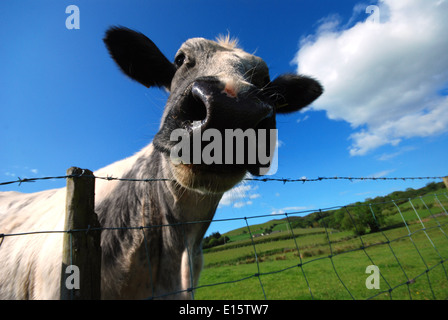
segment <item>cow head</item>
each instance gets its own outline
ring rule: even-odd
[[[269,134],[276,128],[275,119],[276,114],[294,112],[303,108],[320,96],[323,90],[320,84],[314,79],[304,76],[289,74],[282,75],[271,81],[266,63],[260,58],[248,53],[237,47],[236,43],[226,38],[216,42],[200,38],[189,39],[181,46],[171,63],[149,38],[138,32],[122,27],[113,27],[107,31],[104,41],[112,57],[126,75],[147,87],[157,86],[166,88],[170,93],[162,118],[160,128],[153,141],[154,147],[166,157],[167,168],[181,186],[206,192],[221,193],[231,188],[249,172],[254,175],[260,175],[270,163],[261,162],[257,157],[253,158],[250,153],[267,152],[270,160],[272,156],[272,140],[276,138]],[[235,145],[225,148],[232,142],[225,139],[229,130],[236,134],[243,134],[247,145],[242,149]],[[180,158],[173,157],[173,148],[178,148],[180,143],[179,138],[173,139],[173,132],[180,130],[189,139],[190,145],[181,145]],[[223,161],[205,161],[202,156],[202,151],[210,151],[211,143],[217,149],[213,151],[215,159],[218,152]],[[248,131],[255,137],[255,141],[250,141]],[[199,140],[195,140],[195,134],[204,135]],[[195,141],[202,142],[200,146],[194,146]],[[259,138],[264,129],[263,141]],[[216,134],[221,134],[222,138],[218,139]]]

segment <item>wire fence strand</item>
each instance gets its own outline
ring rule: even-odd
[[[297,178],[266,178],[248,177],[244,179],[244,181],[267,182],[273,182],[292,183],[299,182],[303,183],[310,182],[318,182],[328,180],[344,180],[353,182],[356,181],[403,181],[426,180],[440,180],[446,177],[444,176],[435,176],[413,177],[349,177],[343,176],[341,177],[336,176],[332,177],[325,177],[309,178],[305,177]],[[15,180],[0,182],[0,186],[4,185],[17,184],[20,186],[23,183],[30,183],[45,180],[53,180],[71,178],[79,177],[81,175],[65,175],[63,176],[50,176],[46,177],[24,178],[23,179],[19,177]],[[150,178],[146,179],[124,178],[109,176],[104,177],[92,175],[83,175],[83,177],[91,178],[110,181],[146,182],[153,182],[174,181],[173,179],[165,178]]]

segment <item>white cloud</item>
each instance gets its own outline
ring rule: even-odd
[[[297,119],[297,123],[303,122],[307,120],[309,117],[309,115],[306,115],[302,118]]]
[[[375,173],[371,175],[370,176],[370,177],[375,178],[380,178],[385,177],[391,173],[395,171],[395,169],[390,169],[392,170],[385,170]]]
[[[247,205],[250,205],[254,202],[250,201],[237,201],[239,202],[235,202],[233,205],[234,208],[239,208],[243,207]]]
[[[350,149],[350,155],[365,155],[370,151],[387,144],[396,146],[404,139],[414,137],[425,137],[437,135],[448,131],[448,98],[437,93],[448,86],[448,38],[445,33],[448,28],[448,0],[384,0],[379,3],[380,13],[380,24],[365,20],[350,27],[341,28],[339,18],[331,15],[322,21],[315,34],[304,38],[294,61],[298,66],[298,73],[307,74],[319,79],[325,88],[325,93],[311,106],[315,110],[325,110],[330,119],[348,121],[355,131],[349,138],[352,142]],[[360,15],[362,5],[357,5],[354,10],[354,15]]]
[[[18,166],[16,165],[11,168],[15,171],[14,172],[10,171],[8,171],[4,172],[4,175],[10,177],[14,177],[18,176],[22,178],[28,178],[28,174],[31,173],[35,175],[38,174],[39,170],[37,169],[30,169],[29,167],[25,166]]]
[[[258,186],[254,186],[246,184],[242,184],[238,186],[225,193],[224,194],[219,204],[219,207],[226,206],[232,206],[235,208],[239,208],[243,207],[247,205],[251,205],[254,203],[251,200],[255,199],[261,196],[261,195],[255,192],[258,188]]]
[[[294,206],[296,207],[286,207],[279,209],[273,209],[273,212],[272,210],[271,215],[276,215],[288,213],[307,210],[310,208],[306,207]]]
[[[385,153],[378,157],[378,160],[382,161],[386,161],[390,160],[407,152],[412,151],[416,149],[415,147],[409,146],[411,147],[406,147],[402,148],[395,152],[391,153]]]
[[[279,148],[285,145],[284,141],[280,140],[278,140],[277,143],[277,148]]]

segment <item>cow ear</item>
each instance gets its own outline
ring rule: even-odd
[[[323,93],[323,88],[319,82],[311,78],[302,75],[286,74],[278,77],[269,84],[269,91],[275,103],[276,109],[276,113],[289,113],[297,111],[303,108],[311,103]]]
[[[108,29],[103,40],[112,58],[126,75],[142,84],[148,88],[152,86],[163,87],[170,89],[171,81],[175,72],[175,67],[163,54],[151,40],[141,33],[129,29],[124,27],[113,27]]]

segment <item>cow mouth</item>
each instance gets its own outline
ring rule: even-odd
[[[245,176],[248,172],[247,166],[243,165],[212,164],[180,164],[183,168],[184,171],[188,172],[196,179],[220,179],[225,180],[229,178],[233,180],[237,177],[241,177]]]
[[[200,180],[205,179],[204,183],[208,183],[207,179],[221,180],[225,180],[229,179],[233,182],[238,176],[240,180],[247,173],[257,176],[259,176],[268,171],[271,163],[272,153],[275,147],[276,137],[269,137],[271,118],[256,127],[244,130],[240,129],[225,129],[229,131],[224,132],[212,127],[212,133],[216,134],[218,138],[213,137],[211,134],[203,141],[208,132],[199,128],[201,121],[197,120],[193,121],[191,126],[186,126],[185,130],[187,138],[191,144],[186,150],[181,150],[180,155],[183,156],[185,151],[187,155],[186,158],[174,158],[169,155],[174,166],[182,167],[183,172],[192,175],[192,179]],[[268,149],[272,152],[267,154],[265,150],[260,152],[260,144],[264,146],[264,150]],[[259,134],[260,130],[266,133],[263,140]],[[262,162],[259,153],[265,157]],[[195,147],[199,140],[200,146]]]
[[[178,165],[172,165],[174,175],[178,183],[187,188],[197,190],[206,193],[222,193],[228,191],[238,183],[245,177],[247,170],[243,167],[227,166],[195,164],[180,164]]]
[[[256,145],[256,143],[252,143],[247,140],[243,140],[245,144],[245,148],[238,150],[238,146],[234,145],[232,149],[233,156],[226,159],[226,152],[222,153],[222,157],[217,158],[223,161],[209,163],[206,158],[207,154],[206,150],[211,146],[214,141],[208,141],[196,151],[202,152],[202,157],[198,157],[198,162],[194,162],[194,145],[189,150],[192,157],[188,158],[188,161],[182,162],[171,161],[171,165],[174,170],[177,180],[184,186],[193,189],[197,189],[213,193],[218,192],[224,192],[232,188],[244,178],[247,173],[257,176],[262,175],[269,170],[271,162],[272,156],[267,157],[270,161],[261,163],[257,157],[250,157],[250,152],[258,153],[257,147],[251,149],[250,145]],[[187,130],[188,136],[193,140],[192,136],[197,130],[193,124],[191,130]],[[224,137],[222,143],[215,145],[225,149],[225,139]],[[265,130],[263,126],[252,129],[255,133],[258,129]],[[238,159],[239,152],[243,152],[244,156]],[[217,133],[222,133],[215,129]],[[230,159],[230,162],[225,161]]]

